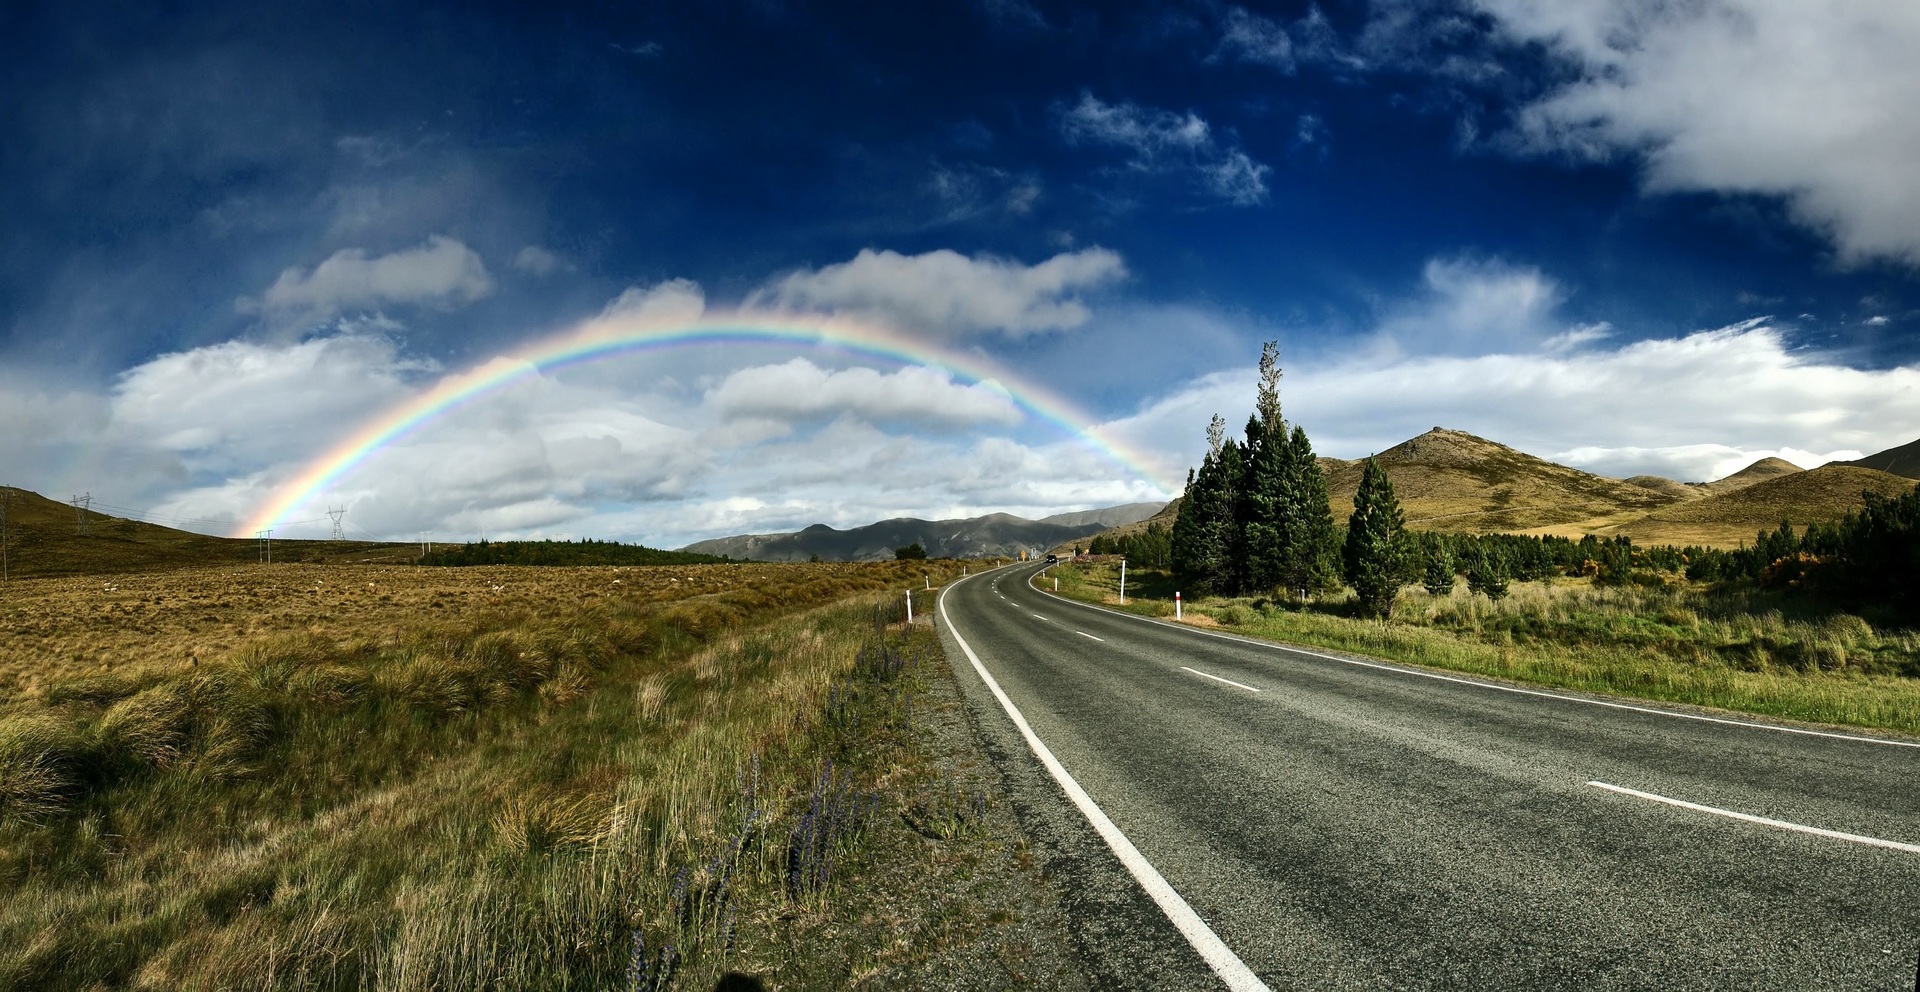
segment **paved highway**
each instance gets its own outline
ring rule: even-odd
[[[1920,748],[1867,736],[1794,733],[1780,725],[1690,719],[1682,709],[1610,707],[1599,698],[1535,692],[1231,639],[1116,614],[1041,593],[1027,584],[1038,565],[984,572],[942,593],[939,623],[976,720],[1050,871],[1064,881],[1076,941],[1097,985],[1118,988],[1487,989],[1915,989],[1920,932]],[[983,668],[1087,802],[1076,806],[979,672]],[[1111,821],[1105,838],[1086,813]],[[1115,846],[1138,851],[1132,868]],[[1150,894],[1156,877],[1173,893]]]

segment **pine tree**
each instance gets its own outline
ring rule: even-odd
[[[1234,527],[1241,462],[1239,445],[1224,439],[1225,421],[1215,414],[1208,429],[1209,450],[1197,472],[1192,473],[1171,538],[1174,570],[1199,591],[1230,593],[1237,589],[1234,579],[1237,570],[1232,559],[1233,541],[1229,538]]]
[[[1450,595],[1454,586],[1456,574],[1453,556],[1444,539],[1435,534],[1429,533],[1423,538],[1424,566],[1421,581],[1427,593],[1436,596]]]
[[[1498,546],[1481,539],[1471,555],[1467,571],[1467,583],[1470,592],[1483,594],[1496,601],[1503,598],[1508,594],[1508,570],[1504,555]]]
[[[1332,587],[1337,568],[1335,558],[1338,546],[1325,477],[1305,430],[1295,425],[1287,445],[1285,496],[1281,526],[1284,536],[1279,573],[1279,583],[1304,600],[1314,591]]]
[[[1402,566],[1397,560],[1398,536],[1403,526],[1403,515],[1390,481],[1371,456],[1366,463],[1349,522],[1343,556],[1344,576],[1355,588],[1360,608],[1369,615],[1386,617],[1398,590]]]

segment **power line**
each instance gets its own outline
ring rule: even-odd
[[[272,529],[256,531],[256,539],[258,543],[259,555],[258,560],[262,563],[272,563],[271,553]]]
[[[84,536],[90,534],[90,528],[86,513],[92,501],[90,492],[73,496],[70,501],[76,510],[77,533]]]
[[[343,507],[337,508],[329,507],[327,514],[332,522],[332,531],[331,540],[340,541],[345,539],[342,527],[342,518],[347,510]]]

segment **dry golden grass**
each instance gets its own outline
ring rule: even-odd
[[[1602,533],[1627,533],[1639,544],[1731,546],[1752,541],[1757,531],[1776,528],[1784,518],[1800,529],[1815,521],[1832,521],[1864,505],[1863,490],[1891,497],[1909,491],[1915,482],[1880,471],[1849,466],[1829,465],[1806,471],[1777,472],[1757,482],[1713,493],[1708,497],[1668,507]]]
[[[453,568],[287,564],[234,566],[118,575],[24,579],[0,587],[0,714],[33,699],[48,681],[85,676],[179,672],[281,634],[319,638],[344,651],[351,645],[379,647],[441,622],[483,614],[520,615],[536,620],[566,615],[597,604],[634,606],[703,597],[738,614],[770,605],[824,601],[822,597],[894,587],[917,581],[925,568],[903,563],[748,564],[687,566],[543,568],[512,566]]]

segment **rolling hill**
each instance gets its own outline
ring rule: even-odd
[[[1462,532],[1528,532],[1579,533],[1626,522],[1673,503],[1682,497],[1553,463],[1468,433],[1438,427],[1374,456],[1393,482],[1409,528]],[[1338,522],[1350,515],[1365,462],[1323,458],[1331,506]]]
[[[8,501],[7,571],[15,578],[56,575],[126,573],[208,565],[254,563],[262,552],[256,541],[214,537],[91,511],[84,512],[85,534],[77,508],[22,489],[0,486],[0,497]],[[357,562],[371,558],[412,560],[414,545],[350,541],[274,541],[273,550],[275,561]]]
[[[1897,496],[1914,487],[1914,481],[1878,470],[1831,463],[1814,469],[1775,474],[1770,478],[1711,494],[1703,498],[1667,507],[1607,532],[1629,535],[1640,544],[1697,544],[1722,546],[1752,541],[1759,530],[1776,528],[1783,519],[1802,529],[1810,522],[1833,520],[1863,505],[1862,491],[1871,491],[1884,496]]]
[[[1912,479],[1843,462],[1807,471],[1780,458],[1764,458],[1724,478],[1706,483],[1685,483],[1653,475],[1616,480],[1554,463],[1465,432],[1436,428],[1375,456],[1392,480],[1409,528],[1450,532],[1510,532],[1569,536],[1626,534],[1640,544],[1702,544],[1729,547],[1752,540],[1759,529],[1776,527],[1784,517],[1799,528],[1815,520],[1835,520],[1863,504],[1862,490],[1893,496],[1915,485]],[[1342,522],[1349,516],[1364,461],[1321,457],[1334,518]],[[1152,520],[1170,528],[1178,515],[1178,498]],[[1115,534],[1127,534],[1146,526],[1142,523],[1115,529]]]
[[[1920,440],[1916,440],[1854,461],[1833,463],[1846,466],[1874,469],[1909,479],[1920,479]]]
[[[817,554],[823,560],[868,561],[892,559],[894,549],[918,542],[933,557],[1017,556],[1021,549],[1044,549],[1108,529],[1107,518],[1132,523],[1160,508],[1160,504],[1147,503],[1060,515],[1037,521],[999,512],[980,517],[932,521],[901,517],[843,531],[819,524],[793,533],[727,537],[694,543],[679,550],[762,561],[804,561]]]

